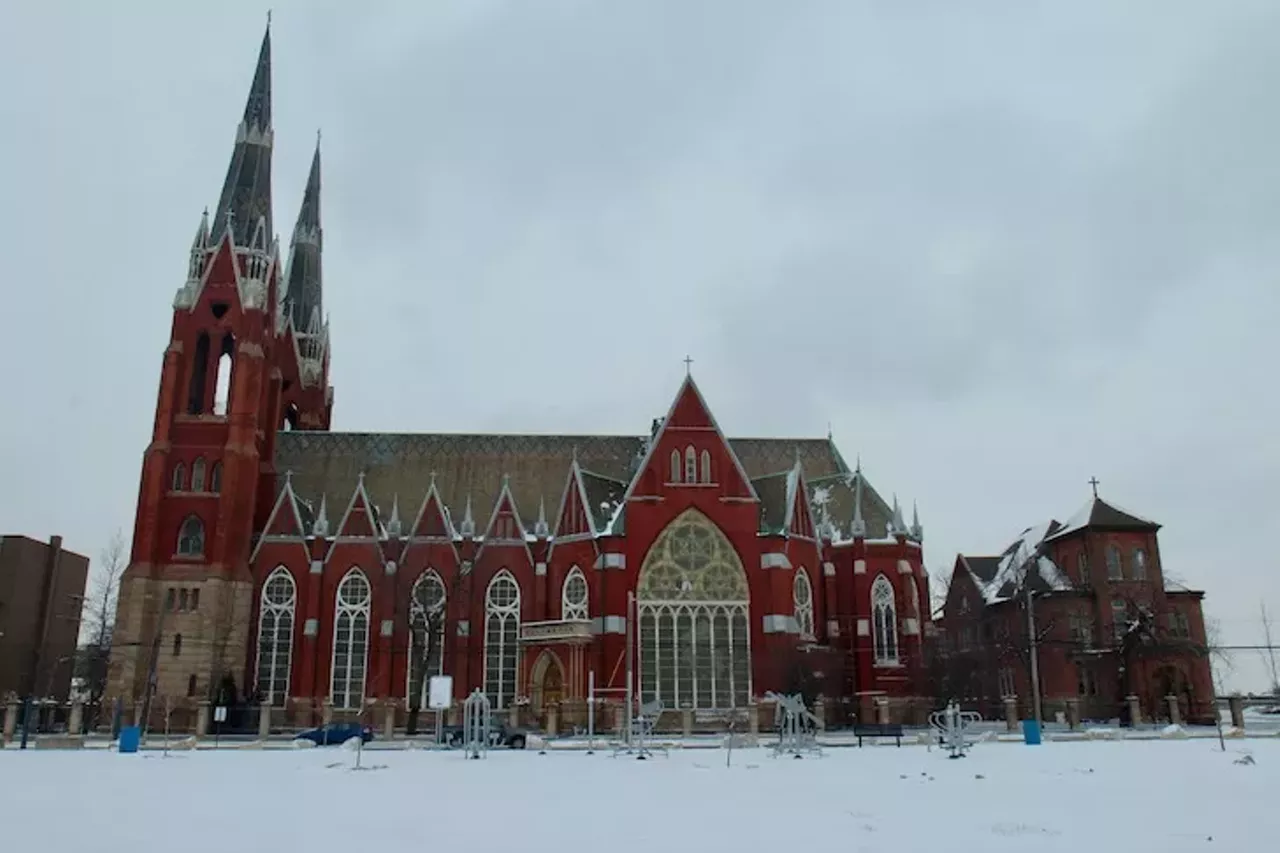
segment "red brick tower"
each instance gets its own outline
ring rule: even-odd
[[[122,584],[110,690],[142,715],[152,696],[204,698],[225,682],[244,684],[251,605],[250,548],[274,496],[273,452],[279,428],[328,429],[333,396],[328,384],[328,329],[322,318],[320,263],[319,149],[314,158],[285,273],[272,227],[271,170],[272,143],[270,31],[264,37],[222,191],[212,221],[205,211],[192,244],[186,281],[176,293],[170,339],[164,355],[152,439],[144,454],[131,559]]]

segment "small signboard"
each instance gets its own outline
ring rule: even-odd
[[[214,710],[214,722],[222,723],[227,720],[227,706],[216,706]]]
[[[447,675],[430,676],[429,687],[428,707],[432,710],[442,710],[450,708],[452,704],[452,677]]]

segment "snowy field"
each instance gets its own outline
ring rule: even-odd
[[[355,753],[344,749],[231,750],[123,755],[103,750],[0,752],[0,834],[12,849],[45,849],[60,830],[96,850],[159,851],[294,850],[322,853],[368,850],[563,851],[592,848],[617,853],[744,851],[1075,851],[1262,851],[1280,839],[1280,738],[1229,741],[1224,754],[1215,740],[1049,743],[1036,747],[1005,743],[980,743],[961,761],[920,746],[827,749],[820,758],[774,758],[767,749],[734,749],[728,768],[724,749],[676,750],[647,761],[604,753],[491,751],[485,760],[467,761],[460,752],[365,750],[362,771],[351,770]]]

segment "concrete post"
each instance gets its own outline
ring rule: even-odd
[[[1014,732],[1018,730],[1018,704],[1016,695],[1008,695],[1003,698],[1006,726],[1008,732]]]
[[[876,713],[877,723],[881,725],[888,725],[890,721],[889,706],[889,700],[885,697],[877,697],[876,702]]]
[[[692,734],[694,718],[693,708],[686,707],[682,709],[682,728],[684,736],[688,737]]]
[[[818,697],[815,702],[814,709],[814,714],[817,720],[816,726],[818,732],[825,732],[826,720],[826,702],[824,697]]]
[[[397,708],[397,703],[395,699],[387,699],[384,709],[383,736],[385,739],[390,740],[394,738],[396,724]]]
[[[1171,724],[1176,725],[1181,725],[1181,711],[1179,702],[1177,696],[1168,693],[1165,698],[1168,708]]]
[[[1230,696],[1228,701],[1232,726],[1241,731],[1245,730],[1245,719],[1243,711],[1243,700],[1240,695]]]
[[[547,737],[556,737],[558,733],[558,713],[559,709],[558,704],[553,702],[548,704],[546,710],[547,717],[546,730]]]
[[[332,724],[334,716],[334,711],[332,702],[330,698],[326,697],[322,702],[322,724],[326,726]]]
[[[760,720],[759,705],[753,701],[748,708],[748,719],[749,731],[752,736],[758,736],[760,729]]]
[[[1141,707],[1139,697],[1135,695],[1130,695],[1126,697],[1131,725],[1135,727],[1140,724],[1142,720],[1141,713]]]
[[[1068,697],[1066,701],[1066,713],[1068,725],[1072,731],[1079,728],[1081,722],[1080,701],[1078,697]]]
[[[272,710],[268,701],[260,705],[258,727],[258,738],[263,741],[270,736],[270,732],[272,719]]]
[[[3,743],[7,743],[12,741],[17,727],[17,723],[21,705],[15,701],[10,701],[6,706],[3,725]]]
[[[206,700],[201,700],[198,705],[196,727],[196,737],[200,738],[208,736],[210,720],[210,703]]]
[[[509,726],[513,729],[518,729],[520,726],[520,705],[512,705],[508,710],[508,714]]]
[[[74,737],[82,735],[83,721],[83,703],[79,700],[74,700],[71,705],[69,714],[68,727],[68,734]]]

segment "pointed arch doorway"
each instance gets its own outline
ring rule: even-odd
[[[546,709],[552,705],[559,705],[564,699],[564,668],[557,655],[548,648],[540,653],[534,664],[531,674],[531,683],[533,687],[531,701],[534,713],[545,723]]]

